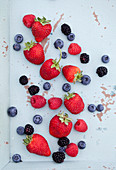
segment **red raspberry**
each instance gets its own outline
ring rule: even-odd
[[[39,109],[40,108],[44,107],[46,103],[46,100],[43,96],[39,95],[35,95],[31,97],[31,103],[32,107]]]

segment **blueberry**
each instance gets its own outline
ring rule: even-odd
[[[20,84],[25,85],[28,83],[28,78],[24,75],[20,77],[19,80]]]
[[[33,122],[36,124],[41,124],[43,120],[42,116],[40,115],[35,115],[33,118]]]
[[[62,52],[62,57],[63,59],[67,58],[67,53],[66,52]]]
[[[107,55],[103,55],[101,59],[103,63],[108,63],[110,60],[109,56]]]
[[[20,126],[19,126],[16,131],[18,133],[16,134],[23,135],[24,133],[24,127]]]
[[[14,154],[12,157],[13,162],[18,163],[18,162],[22,162],[21,157],[19,154]]]
[[[59,152],[65,152],[65,147],[59,147]]]
[[[16,43],[21,43],[23,40],[23,36],[20,34],[16,34],[18,35],[15,35],[14,39]]]
[[[17,115],[17,111],[16,107],[12,107],[14,106],[10,107],[9,107],[7,111],[8,115],[11,117],[13,117]]]
[[[57,50],[59,46],[60,50],[64,45],[64,43],[61,39],[57,39],[54,43],[54,46]]]
[[[43,85],[43,89],[45,90],[49,90],[51,87],[50,83],[49,82],[45,82]]]
[[[96,108],[97,107],[93,104],[91,104],[88,106],[88,110],[91,112],[95,112]]]
[[[87,144],[83,141],[80,141],[78,144],[79,149],[85,149],[86,145]]]
[[[63,91],[68,92],[71,90],[71,85],[69,83],[65,83],[64,85],[63,83],[62,89]]]
[[[15,51],[19,51],[21,49],[21,45],[19,44],[15,44],[14,43],[13,48]]]
[[[80,82],[84,85],[88,85],[91,81],[91,78],[87,75],[82,75],[84,76],[80,79],[83,80]]]
[[[71,33],[67,36],[67,38],[69,41],[73,41],[75,38],[75,34]]]
[[[102,104],[98,104],[96,108],[96,110],[100,112],[104,110],[104,106]]]

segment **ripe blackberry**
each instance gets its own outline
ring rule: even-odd
[[[25,85],[28,83],[28,78],[24,75],[20,77],[19,80],[20,84]]]
[[[61,25],[61,30],[63,34],[68,35],[71,33],[71,29],[70,26],[64,23],[65,24]]]
[[[26,135],[30,135],[33,134],[34,130],[33,126],[29,124],[28,123],[25,127],[24,132]]]
[[[70,142],[70,141],[67,137],[63,137],[58,140],[58,145],[62,147],[67,146]]]
[[[101,66],[102,67],[98,67],[96,71],[96,73],[97,73],[99,77],[103,77],[103,76],[107,75],[108,71],[109,70],[105,67]]]
[[[62,152],[54,152],[52,155],[53,160],[57,163],[60,163],[64,162],[65,156],[66,155]]]
[[[81,63],[85,64],[89,62],[89,55],[85,53],[83,53],[80,55],[80,59]]]
[[[39,92],[40,88],[37,86],[33,85],[29,87],[28,90],[30,94],[30,95],[34,95]]]

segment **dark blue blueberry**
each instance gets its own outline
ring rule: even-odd
[[[18,35],[15,35],[14,39],[16,43],[21,43],[23,40],[23,36],[20,34],[16,34]]]
[[[18,162],[22,162],[21,157],[19,154],[14,154],[12,157],[13,162],[18,163]]]
[[[54,43],[54,46],[57,50],[59,46],[60,50],[64,45],[64,43],[61,39],[57,39]]]
[[[62,52],[62,57],[63,59],[67,58],[67,53],[66,52]]]
[[[67,36],[67,38],[69,41],[73,41],[75,38],[75,34],[71,33]]]
[[[78,144],[79,149],[85,149],[86,145],[87,144],[83,141],[80,141]]]
[[[13,48],[15,51],[19,51],[21,49],[21,45],[19,44],[15,44],[14,43]]]
[[[104,106],[102,104],[98,104],[96,108],[96,110],[100,112],[104,110]]]
[[[13,117],[17,115],[17,111],[16,107],[12,107],[14,106],[10,107],[9,107],[7,111],[8,115],[11,117]]]
[[[36,124],[41,124],[43,120],[42,116],[40,115],[35,115],[33,118],[33,122]]]
[[[65,152],[65,147],[59,147],[59,152]]]
[[[45,90],[49,90],[51,87],[50,83],[49,82],[45,82],[43,85],[43,89]]]
[[[103,63],[108,63],[110,60],[109,56],[107,55],[103,55],[101,59]]]
[[[97,107],[93,104],[91,104],[88,106],[88,110],[91,112],[95,112],[96,108]]]
[[[22,135],[24,134],[24,127],[20,126],[19,126],[16,131],[17,131],[17,134]]]
[[[86,75],[82,75],[84,76],[80,79],[83,80],[80,82],[84,85],[88,85],[91,81],[91,80],[90,76]]]
[[[63,83],[62,89],[63,91],[68,92],[71,90],[71,85],[69,83],[65,83],[64,85]]]

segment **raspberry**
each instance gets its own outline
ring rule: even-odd
[[[80,55],[80,59],[81,63],[85,64],[89,62],[89,55],[85,53],[83,53]]]
[[[70,142],[70,141],[67,137],[63,137],[58,140],[58,145],[62,147],[67,146]]]
[[[57,163],[60,163],[64,162],[65,156],[66,155],[62,152],[54,152],[52,155],[53,160]]]
[[[28,123],[25,127],[24,132],[26,135],[30,135],[33,134],[34,130],[33,126],[29,124]]]
[[[71,33],[71,29],[69,25],[65,24],[64,24],[62,25],[61,26],[61,30],[63,34],[68,35]]]
[[[30,94],[30,95],[34,95],[39,92],[40,88],[37,86],[33,85],[29,87],[28,90]]]
[[[103,77],[103,76],[107,75],[108,71],[106,67],[100,66],[102,67],[98,67],[96,71],[96,73],[97,73],[99,77]]]

